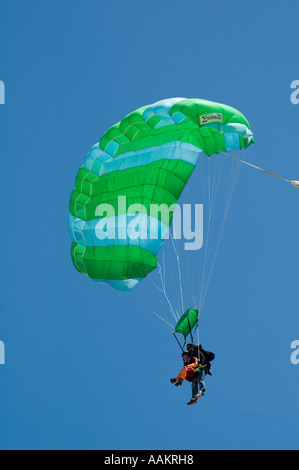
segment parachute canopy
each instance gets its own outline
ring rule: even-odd
[[[185,312],[179,320],[175,328],[174,332],[182,334],[184,337],[186,339],[196,325],[198,321],[199,316],[199,312],[197,309],[191,308]]]
[[[175,206],[197,163],[199,156],[203,154],[209,156],[230,150],[247,148],[253,141],[253,136],[247,119],[234,108],[221,104],[199,99],[171,98],[138,109],[110,128],[90,151],[77,175],[70,201],[69,232],[72,240],[71,255],[75,268],[95,281],[106,282],[116,289],[126,291],[132,289],[153,270],[157,267],[157,257],[171,223]],[[158,208],[165,205],[170,209],[162,214]]]

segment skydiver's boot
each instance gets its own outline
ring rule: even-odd
[[[182,379],[171,378],[170,380],[172,384],[176,385],[174,386],[178,386],[182,385],[182,381],[183,383]]]
[[[187,406],[189,406],[193,405],[197,403],[197,399],[196,398],[192,398],[187,404]]]
[[[193,398],[197,399],[204,396],[204,390],[206,389],[204,389],[200,391],[195,395],[195,397]]]

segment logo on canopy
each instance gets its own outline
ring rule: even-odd
[[[210,123],[218,122],[222,123],[223,121],[223,117],[222,113],[210,113],[212,114],[208,114],[200,116],[200,121],[201,125],[207,124]]]

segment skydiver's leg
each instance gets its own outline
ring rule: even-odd
[[[198,376],[196,381],[192,382],[192,397],[194,398],[198,398],[203,396],[205,389],[204,379],[205,375],[205,371],[202,369],[201,369]],[[193,386],[194,383],[197,384]]]
[[[201,369],[199,375],[198,379],[199,387],[199,391],[205,391],[205,382],[204,384],[205,373],[204,369]]]
[[[180,380],[185,380],[187,375],[187,369],[185,368],[183,369],[179,372],[179,373],[176,378],[177,380],[182,379]]]
[[[199,390],[199,385],[198,378],[193,381],[192,382],[192,397],[193,399],[198,392]]]
[[[187,375],[187,371],[186,369],[182,369],[176,377],[177,378],[172,378],[170,379],[171,383],[172,383],[177,386],[180,385],[182,385],[183,381],[185,380]]]

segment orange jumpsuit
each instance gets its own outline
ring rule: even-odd
[[[192,364],[187,364],[179,373],[176,378],[177,379],[185,380],[191,382],[194,380],[195,376],[197,376],[198,372],[199,371],[195,369],[198,369],[198,359],[194,357],[190,359],[195,362],[190,363]]]

